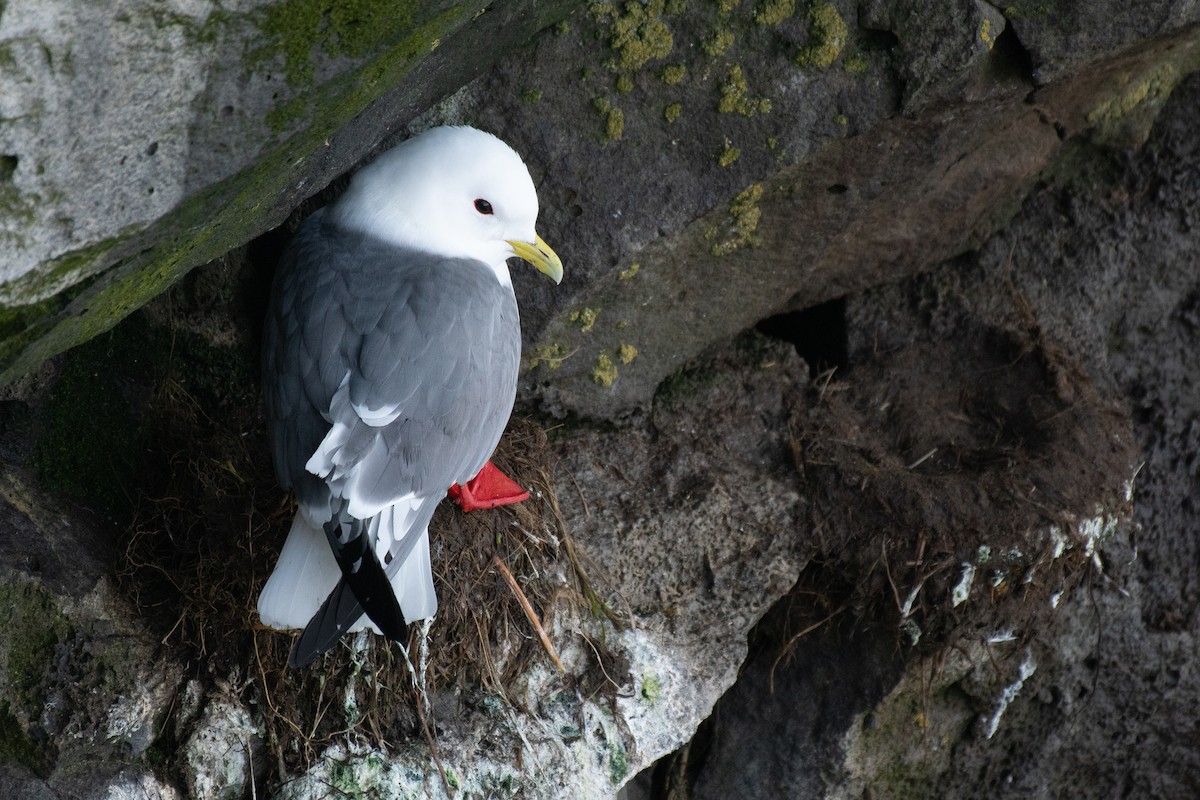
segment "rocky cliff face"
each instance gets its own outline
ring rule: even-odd
[[[1200,682],[1195,672],[1200,336],[1200,31],[1190,4],[761,3],[649,1],[611,4],[473,7],[286,2],[234,12],[201,5],[96,9],[0,6],[0,200],[5,208],[3,359],[10,382],[0,409],[0,609],[0,794],[25,797],[466,796],[689,798],[1194,795],[1199,767],[1189,735]],[[527,347],[519,414],[497,458],[536,494],[523,506],[482,515],[442,510],[433,525],[441,614],[406,649],[362,636],[301,674],[283,668],[288,636],[257,629],[252,604],[281,543],[288,501],[273,485],[257,402],[257,332],[277,250],[298,217],[336,192],[336,185],[301,203],[369,152],[436,122],[468,122],[494,131],[527,156],[543,202],[542,231],[568,264],[557,291],[517,271]],[[501,561],[528,597],[565,667],[557,671],[496,563]]]

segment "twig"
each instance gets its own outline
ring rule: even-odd
[[[565,674],[566,670],[557,654],[536,613],[511,573],[498,554],[494,554],[492,561],[517,598],[525,614],[534,628],[550,658],[561,673]]]
[[[907,470],[913,470],[925,461],[935,455],[938,449],[939,448],[935,447],[907,466]]]
[[[849,605],[843,605],[822,619],[810,625],[791,637],[781,650],[772,665],[769,678],[769,692],[774,693],[774,678],[775,672],[780,662],[801,638],[826,624],[839,614],[846,610]]]

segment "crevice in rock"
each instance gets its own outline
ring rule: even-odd
[[[14,174],[19,163],[19,158],[15,155],[5,154],[0,156],[0,183],[6,183],[11,182]]]
[[[997,83],[1020,82],[1028,85],[1031,91],[1037,87],[1034,71],[1033,58],[1031,53],[1020,40],[1010,19],[996,38],[988,59],[989,70]]]
[[[847,368],[849,362],[846,322],[846,304],[844,296],[805,309],[774,315],[760,322],[755,328],[762,334],[792,344],[809,367],[810,376],[814,377],[831,369],[841,372]]]

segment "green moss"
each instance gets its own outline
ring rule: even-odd
[[[667,123],[674,123],[679,117],[681,115],[682,107],[680,103],[672,103],[664,108],[664,118]]]
[[[611,783],[615,786],[621,784],[629,773],[629,763],[625,748],[615,741],[610,743],[609,754],[609,775]]]
[[[728,167],[738,160],[741,152],[740,148],[734,146],[729,138],[725,138],[721,151],[718,155],[718,164],[722,167]]]
[[[478,6],[455,7],[414,26],[359,67],[308,91],[308,118],[296,134],[241,172],[202,190],[185,201],[170,215],[132,236],[124,249],[137,253],[105,272],[61,294],[40,318],[30,311],[13,314],[0,311],[0,328],[19,331],[0,342],[0,383],[10,381],[47,358],[102,333],[178,279],[193,266],[207,262],[246,242],[261,230],[264,218],[274,210],[275,200],[294,184],[306,161],[329,136],[385,92],[399,84],[425,54],[437,37],[469,18]]]
[[[278,105],[268,112],[264,120],[269,130],[276,134],[282,133],[295,123],[301,122],[309,110],[309,99],[302,94]]]
[[[701,43],[701,47],[704,52],[710,56],[715,57],[722,55],[732,46],[735,40],[735,35],[730,29],[722,28],[715,31]]]
[[[623,343],[619,346],[617,354],[618,359],[622,364],[626,365],[632,362],[638,356],[638,350],[634,345],[627,343]]]
[[[640,263],[635,262],[629,266],[626,270],[621,271],[617,276],[618,280],[625,281],[632,279],[637,274],[640,269]]]
[[[606,353],[602,353],[598,356],[590,375],[593,382],[604,387],[611,386],[614,381],[618,378],[619,373],[610,356]]]
[[[629,94],[636,87],[633,80],[628,74],[620,74],[615,83],[615,87],[618,92],[622,94]]]
[[[837,59],[847,42],[849,31],[845,22],[835,7],[825,2],[819,2],[811,7],[808,15],[809,29],[809,43],[799,51],[795,59],[797,65],[807,67],[827,68]]]
[[[328,24],[332,35],[329,39],[328,52],[335,56],[343,55],[353,58],[359,58],[377,50],[396,37],[401,35],[411,27],[415,2],[382,2],[378,0],[329,0],[328,5]]]
[[[686,73],[686,68],[684,64],[677,64],[673,65],[668,65],[664,66],[661,72],[661,77],[664,83],[668,85],[676,85],[684,80]]]
[[[266,7],[260,28],[267,43],[253,55],[253,60],[266,59],[275,54],[282,55],[284,62],[284,75],[290,85],[300,85],[310,83],[313,76],[313,67],[310,57],[311,50],[318,41],[323,20],[325,3],[321,0],[289,0],[278,5]]]
[[[27,722],[40,718],[45,701],[42,682],[55,671],[57,646],[68,636],[69,626],[53,596],[39,584],[15,582],[0,584],[0,616],[4,621],[0,642],[0,711],[0,759],[10,759],[22,764],[41,776],[47,773],[53,753],[44,743],[34,743],[28,734]]]
[[[736,64],[731,66],[726,78],[719,86],[721,96],[717,107],[718,113],[738,113],[748,117],[760,113],[770,112],[771,104],[768,98],[755,98],[750,95],[749,88],[741,66]]]
[[[309,85],[313,77],[312,50],[318,48],[330,57],[342,56],[360,58],[376,51],[411,28],[413,19],[414,0],[394,3],[366,0],[286,0],[265,9],[259,26],[265,42],[252,56],[261,61],[282,54],[285,77],[291,86]]]
[[[543,96],[543,92],[539,89],[530,89],[524,94],[524,98],[527,103],[533,104],[539,102]]]
[[[840,126],[848,126],[848,118],[843,114],[837,114],[833,119],[834,123]]]
[[[791,17],[795,12],[796,0],[766,0],[755,9],[754,18],[758,24],[774,26]]]
[[[741,0],[716,0],[718,12],[724,15],[728,15],[737,9],[741,2]]]
[[[761,211],[759,204],[763,195],[763,188],[761,184],[754,184],[734,197],[729,206],[729,225],[732,233],[723,240],[712,245],[709,251],[716,257],[726,256],[747,245],[755,245],[759,242],[756,233],[761,217]],[[716,229],[711,229],[705,236],[710,239],[716,239]]]
[[[580,324],[580,333],[587,333],[592,330],[600,313],[599,309],[585,307],[571,313],[569,319]]]
[[[0,701],[0,761],[19,763],[41,777],[47,777],[50,771],[49,755],[46,746],[35,744],[17,717],[12,713],[10,705],[7,701]]]
[[[53,595],[37,583],[0,583],[0,616],[4,621],[0,652],[4,665],[2,675],[6,682],[3,695],[20,707],[40,712],[41,698],[37,696],[37,690],[42,678],[50,672],[56,646],[65,639],[69,630],[69,625]]]
[[[553,29],[554,34],[558,36],[564,36],[570,32],[571,28],[569,22],[566,20],[562,20],[555,25]]]

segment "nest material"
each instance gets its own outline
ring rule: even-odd
[[[145,481],[119,566],[119,581],[181,661],[204,664],[213,676],[244,676],[243,699],[262,708],[267,737],[281,774],[304,768],[336,737],[351,732],[372,744],[387,746],[419,732],[413,674],[397,644],[374,635],[346,638],[318,664],[303,670],[288,670],[285,661],[295,635],[262,628],[254,608],[261,588],[273,568],[295,507],[276,485],[260,420],[249,412],[213,418],[178,382],[161,381],[147,409],[155,447],[145,471],[159,478]],[[494,459],[498,466],[531,492],[531,499],[514,506],[468,514],[445,502],[431,523],[432,560],[440,606],[426,643],[419,642],[421,625],[412,625],[408,651],[427,691],[477,686],[501,696],[535,659],[548,658],[520,602],[492,560],[497,556],[513,575],[536,613],[544,622],[581,598],[566,534],[554,500],[545,434],[535,423],[515,418]]]

